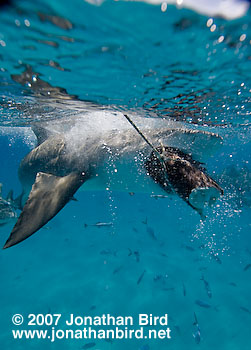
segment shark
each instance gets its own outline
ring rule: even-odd
[[[29,152],[20,163],[18,175],[23,188],[21,206],[22,210],[12,231],[3,248],[8,248],[23,241],[35,233],[62,210],[67,203],[73,199],[75,194],[79,189],[90,190],[99,188],[112,190],[116,189],[132,192],[144,192],[152,194],[174,194],[179,196],[192,208],[202,216],[204,207],[213,205],[217,198],[223,194],[223,190],[208,174],[202,163],[216,152],[222,144],[222,139],[218,134],[185,126],[181,123],[164,118],[160,118],[154,115],[146,116],[143,111],[129,111],[125,112],[112,107],[102,107],[76,100],[67,96],[64,100],[64,108],[68,108],[69,104],[78,104],[78,113],[33,123],[31,129],[37,140],[37,146]],[[16,77],[16,81],[20,82],[24,81],[39,82],[39,77],[26,72],[21,76]],[[42,92],[51,87],[43,81]],[[38,95],[42,95],[36,84],[34,91]],[[53,94],[56,95],[56,88],[53,88]]]

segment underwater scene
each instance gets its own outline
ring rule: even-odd
[[[251,326],[251,147],[250,143],[251,37],[250,2],[243,0],[124,1],[80,0],[65,1],[53,0],[8,0],[0,3],[0,238],[2,249],[0,253],[0,328],[0,348],[12,350],[52,349],[137,350],[192,349],[251,350]]]

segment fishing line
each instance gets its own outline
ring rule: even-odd
[[[179,194],[175,188],[170,181],[168,177],[168,173],[167,168],[165,161],[165,159],[169,159],[168,158],[162,155],[152,144],[146,137],[138,128],[134,123],[129,117],[128,115],[124,114],[123,114],[128,121],[133,127],[137,132],[152,149],[157,157],[161,163],[162,167],[164,171],[164,176],[169,187],[173,193]],[[190,203],[188,199],[184,199],[187,203],[189,205],[194,209],[200,214],[202,220],[206,219],[205,218],[205,217],[202,212],[202,211],[197,208],[196,208]],[[164,145],[163,148],[164,150]]]
[[[166,165],[164,160],[164,156],[160,154],[160,153],[152,144],[146,137],[138,128],[128,115],[124,114],[123,114],[128,121],[133,127],[137,132],[152,149],[159,160],[161,162],[164,172],[165,179],[166,179],[169,186],[174,193],[176,193],[176,191],[168,178],[168,174]]]
[[[152,149],[158,158],[161,162],[162,163],[164,164],[165,168],[166,168],[163,157],[159,152],[146,137],[138,128],[135,124],[129,117],[128,115],[124,114],[125,117],[128,121],[134,128],[138,133],[144,140]]]

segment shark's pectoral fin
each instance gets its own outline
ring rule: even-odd
[[[33,185],[27,201],[23,208],[22,212],[7,241],[4,246],[5,249],[16,244],[26,239],[42,227],[50,220],[66,205],[68,201],[72,199],[74,194],[86,179],[86,175],[83,173],[72,173],[64,177],[60,177],[45,173],[39,172],[36,177],[35,183]]]

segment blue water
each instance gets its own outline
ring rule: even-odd
[[[189,10],[168,6],[166,12],[162,12],[160,7],[141,3],[108,1],[97,7],[80,0],[68,2],[43,0],[37,1],[14,1],[13,6],[0,8],[0,136],[1,154],[0,181],[3,185],[3,196],[12,188],[16,196],[22,191],[17,174],[20,161],[34,146],[34,139],[26,139],[25,133],[12,127],[30,126],[33,121],[60,117],[77,111],[59,104],[48,107],[48,96],[41,101],[28,85],[23,86],[12,79],[12,74],[21,74],[29,64],[49,85],[63,88],[80,99],[124,109],[143,110],[146,115],[154,111],[158,116],[184,122],[189,125],[218,133],[223,139],[223,146],[206,164],[208,171],[224,188],[225,194],[209,212],[206,220],[201,222],[198,214],[179,198],[174,196],[157,200],[146,194],[134,194],[106,191],[78,191],[76,195],[78,202],[71,201],[59,214],[37,233],[22,243],[0,253],[0,288],[1,326],[0,349],[80,349],[87,343],[96,342],[94,349],[168,349],[200,349],[247,350],[251,348],[250,332],[251,316],[251,268],[245,269],[251,262],[250,213],[251,199],[250,176],[250,149],[251,33],[250,12],[242,18],[231,21],[213,17],[213,24],[209,25],[209,18]],[[115,340],[111,343],[103,340],[58,340],[52,344],[49,340],[14,340],[11,331],[14,327],[11,322],[12,314],[53,313],[84,315],[131,315],[136,317],[140,313],[150,313],[160,316],[168,312],[172,339]],[[201,330],[201,341],[198,346],[193,339],[195,311]],[[10,224],[0,227],[0,241],[4,244],[14,226]],[[41,14],[61,16],[65,29],[52,22],[48,16],[42,22]],[[86,226],[100,221],[112,222],[114,226],[105,228]],[[213,298],[208,297],[201,275],[209,282]],[[210,304],[211,308],[204,308],[196,304],[197,299]],[[151,238],[152,229],[157,239]],[[137,283],[144,270],[144,277]]]

